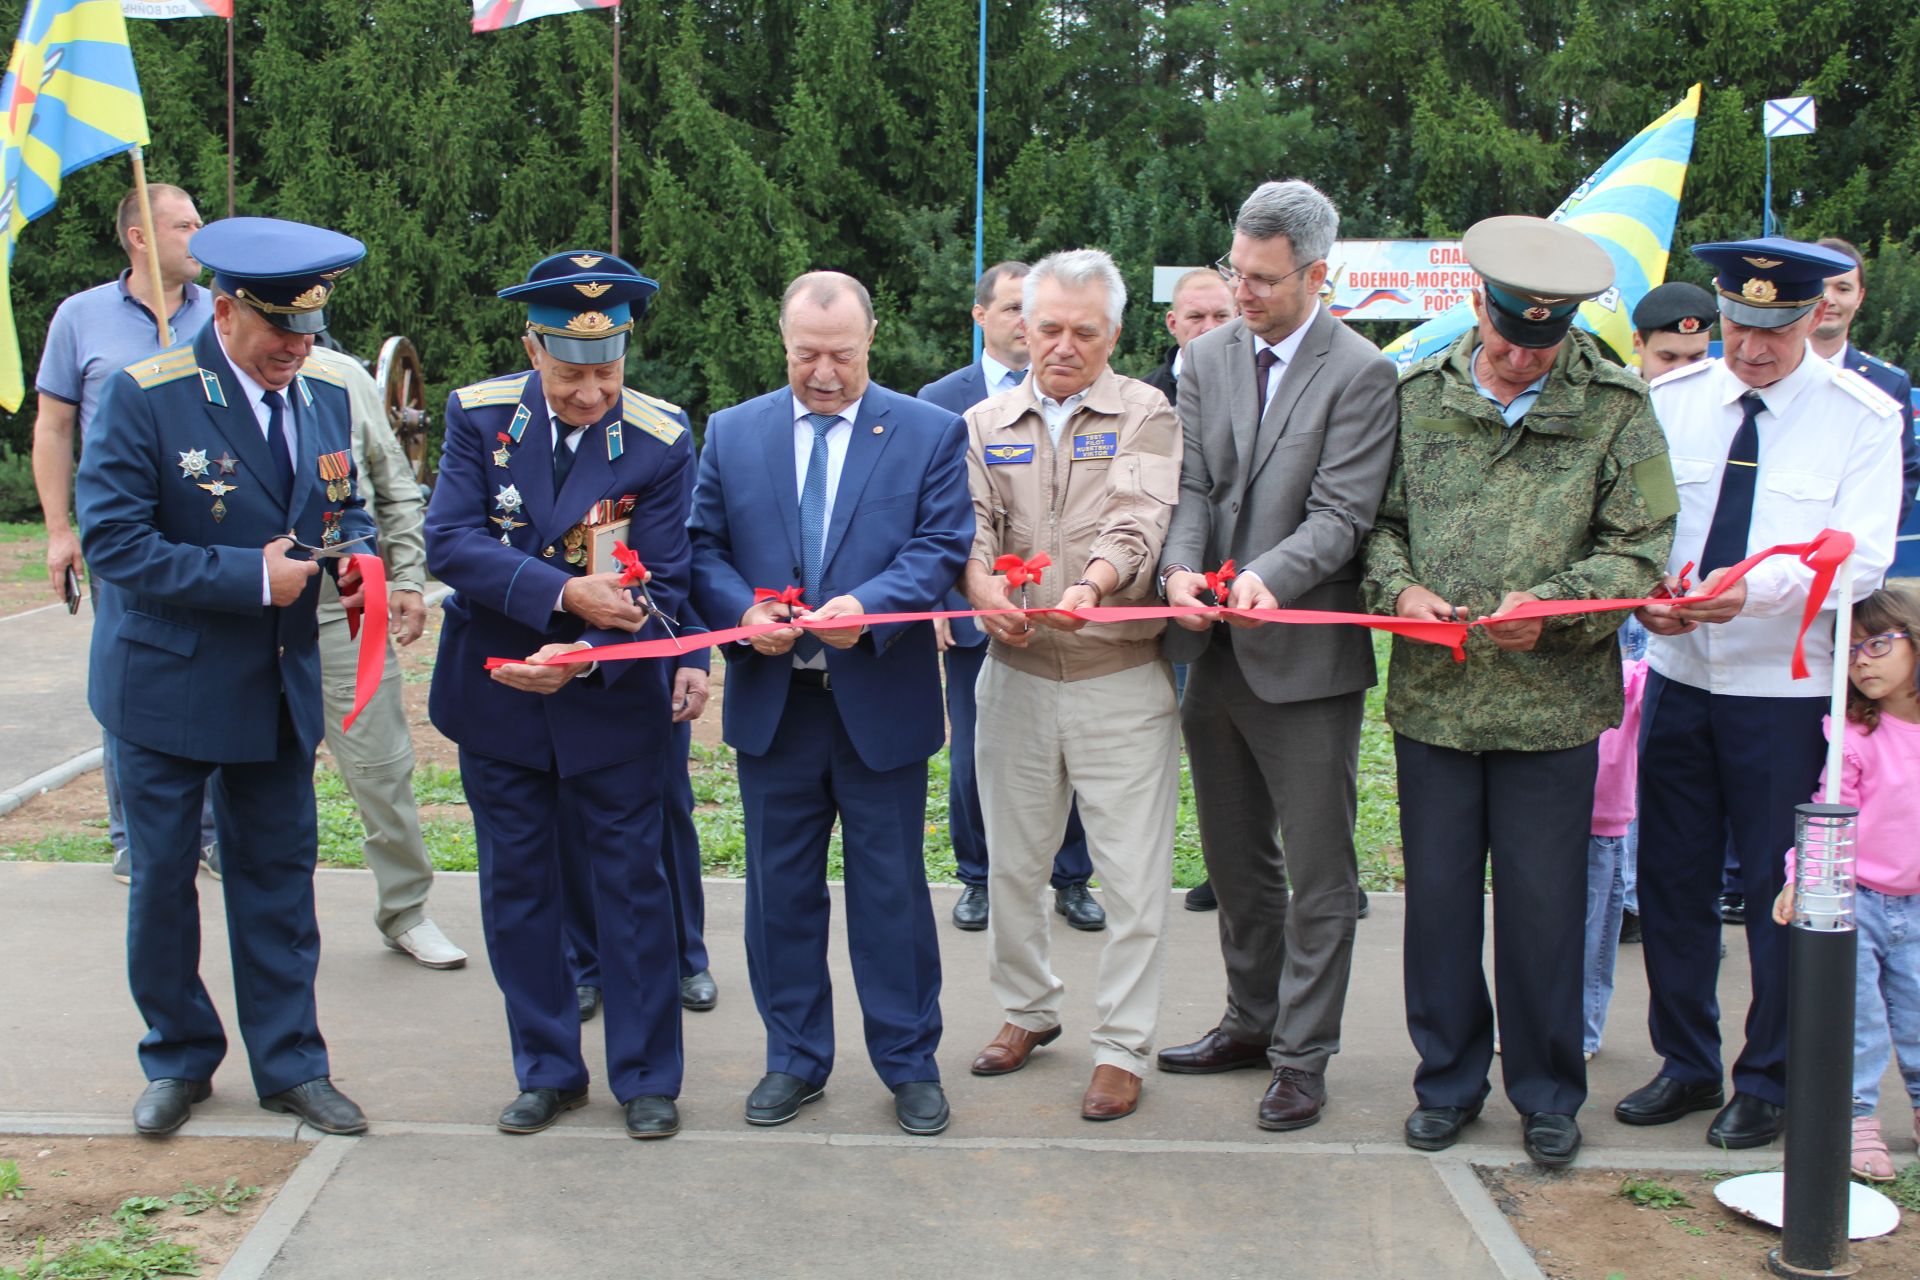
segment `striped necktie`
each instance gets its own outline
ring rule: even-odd
[[[803,560],[803,586],[806,603],[813,609],[825,602],[820,597],[826,523],[829,456],[826,434],[841,420],[838,415],[807,414],[806,419],[814,433],[808,465],[800,499],[800,526]],[[794,651],[802,660],[809,660],[821,651],[822,643],[811,635],[803,635],[796,643]]]

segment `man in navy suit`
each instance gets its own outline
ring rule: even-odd
[[[934,623],[946,671],[946,705],[951,734],[949,770],[949,828],[958,877],[964,887],[951,916],[961,930],[984,931],[989,919],[988,867],[989,854],[977,783],[975,755],[976,684],[987,654],[986,634],[969,618]],[[921,388],[917,397],[958,414],[1024,381],[1030,359],[1022,316],[1023,282],[1030,268],[1024,262],[1008,261],[991,266],[978,279],[972,317],[982,336],[982,357]],[[1073,928],[1095,931],[1105,928],[1105,911],[1086,889],[1093,869],[1077,806],[1070,809],[1065,836],[1054,861],[1051,879],[1056,909]],[[962,610],[971,607],[957,589],[949,593],[947,609]]]
[[[606,1012],[607,1078],[632,1138],[664,1138],[678,1131],[682,1056],[673,902],[662,854],[662,794],[668,759],[670,657],[555,664],[567,652],[670,635],[687,591],[688,551],[685,522],[692,469],[688,426],[679,408],[621,385],[635,309],[658,287],[618,257],[573,249],[535,263],[525,283],[500,291],[530,307],[524,345],[533,369],[460,389],[448,401],[443,459],[427,518],[428,567],[452,588],[429,702],[433,724],[455,743],[474,821],[489,959],[505,1000],[519,1093],[497,1119],[503,1133],[536,1133],[587,1102],[588,1071],[580,1048],[579,1012],[564,952],[562,883],[569,873],[592,885]],[[621,543],[650,574],[638,594],[611,565]],[[524,658],[488,673],[490,655]]]
[[[1817,355],[1840,368],[1852,370],[1892,397],[1901,408],[1902,485],[1899,517],[1903,534],[1920,533],[1920,528],[1907,527],[1920,483],[1920,443],[1914,436],[1913,387],[1909,372],[1856,348],[1851,341],[1850,328],[1864,298],[1863,259],[1857,247],[1842,238],[1831,237],[1818,240],[1819,245],[1840,252],[1855,263],[1853,270],[1827,280],[1825,294],[1827,309],[1821,321],[1813,328],[1808,341]],[[1920,566],[1909,567],[1896,563],[1889,576],[1920,571]]]
[[[785,626],[730,648],[723,734],[737,753],[747,849],[746,943],[751,987],[768,1036],[767,1073],[746,1101],[749,1124],[781,1125],[821,1094],[835,1057],[827,961],[830,903],[826,877],[829,837],[837,817],[843,835],[847,932],[870,1061],[895,1097],[897,1121],[909,1134],[939,1134],[950,1118],[934,1055],[941,1035],[939,951],[922,858],[928,763],[944,739],[935,637],[929,622],[813,629]],[[860,282],[836,272],[800,275],[788,288],[780,309],[789,385],[709,418],[692,512],[694,602],[712,626],[781,623],[796,617],[791,604],[755,597],[798,582],[804,587],[802,620],[941,608],[972,543],[973,521],[964,468],[964,429],[957,415],[870,383],[867,366],[875,325],[870,298]]]
[[[260,1104],[336,1135],[365,1131],[363,1112],[332,1085],[313,995],[319,948],[312,879],[318,848],[312,768],[323,716],[316,610],[319,566],[309,554],[372,536],[351,465],[348,398],[342,385],[301,370],[337,275],[365,256],[359,240],[277,219],[234,218],[204,227],[190,241],[191,255],[214,271],[214,318],[191,342],[142,359],[110,378],[76,480],[86,560],[115,591],[99,593],[90,665],[89,705],[113,741],[136,868],[128,906],[128,967],[133,996],[149,1028],[139,1052],[149,1084],[133,1110],[136,1129],[150,1135],[172,1133],[211,1092],[211,1079],[226,1050],[226,1033],[198,973],[200,918],[196,887],[202,789],[212,780],[240,1026]],[[347,606],[359,603],[359,576],[326,551]]]

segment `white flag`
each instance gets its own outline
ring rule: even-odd
[[[1768,137],[1782,137],[1815,133],[1815,100],[1809,96],[1765,101],[1764,116],[1764,134]]]
[[[477,32],[501,29],[539,18],[565,13],[616,8],[620,0],[473,0],[474,9],[473,30]]]
[[[124,17],[135,19],[165,19],[207,17],[231,18],[233,14],[233,0],[121,0]]]

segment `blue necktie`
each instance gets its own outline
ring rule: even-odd
[[[294,470],[284,426],[286,401],[279,391],[264,392],[263,399],[269,410],[266,439],[278,484],[279,495],[283,504],[291,507],[292,501]]]
[[[1027,376],[1027,370],[1008,370],[1003,376],[1000,391],[1005,391],[1013,389],[1023,384]]]
[[[1711,523],[1699,561],[1698,572],[1701,579],[1714,570],[1737,563],[1746,556],[1757,477],[1758,436],[1756,418],[1766,405],[1757,393],[1749,392],[1740,397],[1744,416],[1731,445]]]
[[[803,584],[806,603],[811,609],[825,603],[819,597],[826,525],[829,455],[826,434],[841,419],[836,415],[808,414],[807,420],[814,433],[808,465],[800,500],[800,527],[804,569]],[[803,660],[809,660],[821,651],[822,643],[810,635],[803,635],[796,643],[794,652]]]
[[[577,450],[568,447],[567,436],[573,429],[569,427],[558,432],[554,441],[554,451],[552,461],[553,487],[556,500],[577,458]]]

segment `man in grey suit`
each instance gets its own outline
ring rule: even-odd
[[[1273,1077],[1256,1115],[1262,1129],[1290,1130],[1316,1123],[1326,1099],[1325,1068],[1339,1041],[1359,898],[1354,844],[1358,751],[1365,692],[1377,679],[1368,632],[1356,627],[1265,625],[1233,618],[1184,617],[1162,642],[1168,659],[1192,663],[1182,714],[1207,869],[1218,896],[1229,1001],[1218,1026],[1192,1043],[1160,1052],[1160,1070],[1196,1074],[1270,1065]],[[1263,183],[1242,205],[1221,274],[1233,289],[1241,315],[1188,345],[1178,407],[1186,439],[1180,491],[1162,558],[1162,591],[1169,604],[1360,611],[1358,552],[1385,489],[1397,426],[1394,366],[1318,303],[1339,218],[1333,203],[1305,181]],[[1222,601],[1209,595],[1202,571],[1231,558],[1240,569]]]

